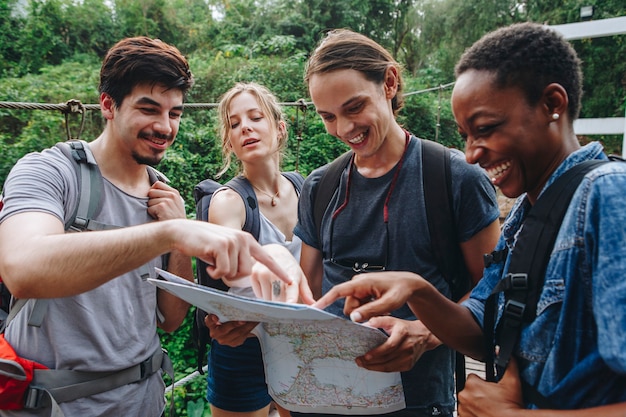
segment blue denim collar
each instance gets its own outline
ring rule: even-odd
[[[572,167],[586,160],[599,159],[607,159],[607,157],[603,152],[603,148],[600,143],[594,141],[582,147],[569,155],[559,166],[549,178],[541,192],[540,197],[551,184],[566,171]],[[521,229],[521,225],[532,206],[529,201],[526,193],[523,193],[515,202],[502,227],[502,235],[509,249],[512,249],[517,235]]]

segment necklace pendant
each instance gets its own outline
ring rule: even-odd
[[[274,207],[275,207],[277,203],[276,204],[275,197],[272,197],[271,200],[271,206]]]

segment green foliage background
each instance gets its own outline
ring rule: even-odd
[[[626,4],[621,0],[465,0],[273,0],[0,0],[0,102],[58,104],[76,98],[84,104],[96,104],[99,65],[107,49],[124,36],[148,35],[176,45],[189,59],[197,82],[188,97],[188,104],[213,103],[237,81],[256,81],[269,87],[283,103],[310,102],[302,77],[305,61],[325,29],[348,27],[368,35],[389,49],[405,68],[405,93],[410,93],[398,120],[408,129],[419,136],[462,148],[449,104],[454,65],[463,50],[483,34],[498,27],[520,21],[534,21],[552,25],[579,21],[580,6],[594,6],[594,19],[626,16]],[[215,175],[222,167],[214,109],[186,108],[178,137],[160,168],[185,197],[188,216],[194,218],[193,185]],[[626,36],[572,41],[583,61],[585,95],[581,117],[623,117],[626,105]],[[66,138],[65,116],[59,111],[0,108],[0,185],[15,162],[27,152],[38,151]],[[336,157],[346,149],[342,143],[328,135],[311,105],[304,112],[295,106],[285,105],[291,131],[283,165],[286,170],[296,169],[305,174]],[[163,345],[171,352],[178,380],[196,370],[195,351],[191,343],[191,312],[180,329],[171,334],[162,334]],[[210,415],[204,399],[206,384],[202,376],[175,388],[174,401],[178,416]],[[81,139],[92,140],[102,131],[103,122],[98,110],[87,110]],[[592,137],[603,142],[609,153],[621,153],[621,135]],[[71,115],[67,128],[76,137],[81,118]],[[235,167],[222,178],[228,179],[235,174]],[[592,138],[580,138],[583,143]]]

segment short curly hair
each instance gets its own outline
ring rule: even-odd
[[[582,88],[582,79],[581,62],[572,46],[559,34],[549,27],[534,23],[527,22],[512,25],[498,29],[486,35],[465,51],[456,66],[455,73],[457,77],[470,69],[494,72],[499,87],[518,87],[525,91],[528,102],[532,105],[537,103],[545,87],[551,83],[558,83],[568,92],[568,113],[572,121],[578,118],[581,106]]]

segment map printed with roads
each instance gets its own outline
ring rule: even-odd
[[[149,279],[148,281],[205,311],[218,316],[221,322],[237,320],[260,322],[253,332],[260,340],[270,394],[277,403],[291,411],[317,413],[375,415],[399,410],[406,407],[400,374],[370,371],[356,366],[355,358],[383,343],[388,337],[381,331],[305,305],[265,301],[231,294],[193,283],[158,268],[156,274],[163,279]]]

